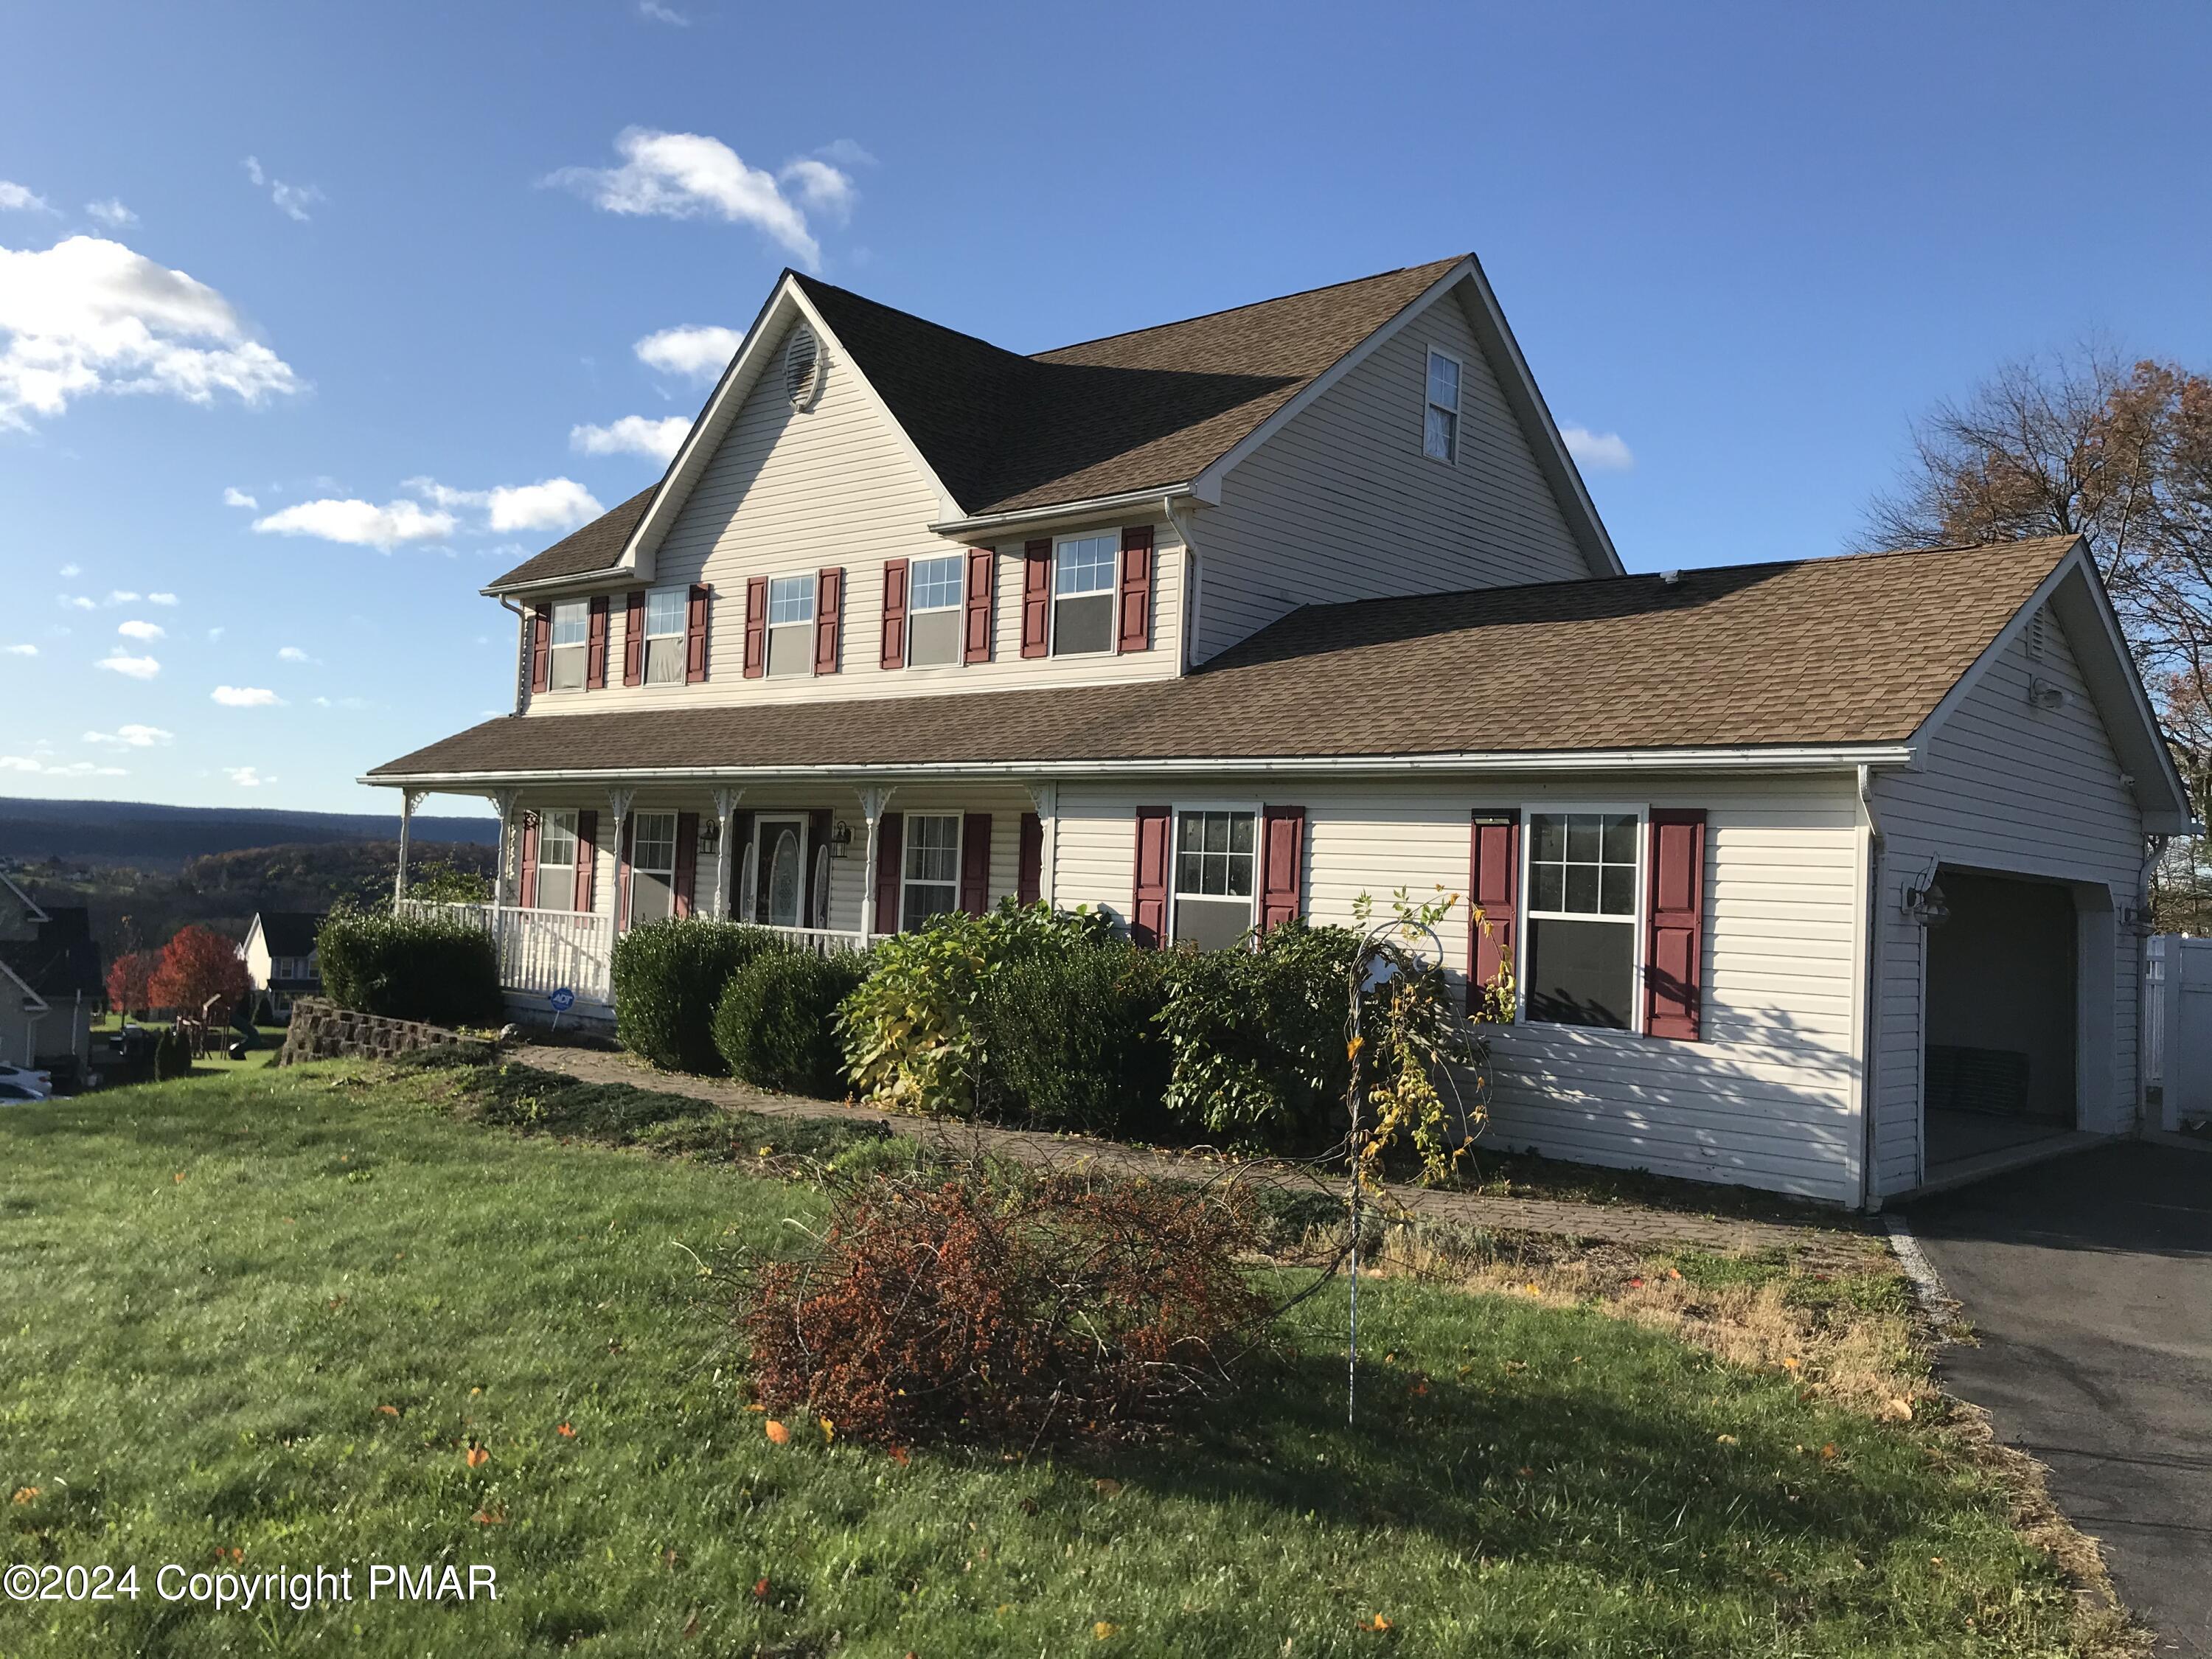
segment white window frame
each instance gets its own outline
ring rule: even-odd
[[[548,623],[548,691],[564,695],[589,690],[589,657],[592,599],[588,598],[553,600]],[[583,632],[578,641],[555,644],[560,629],[562,611],[571,606],[580,608],[583,615]],[[559,665],[563,653],[574,653],[578,668],[576,684],[570,686],[558,684]]]
[[[580,835],[580,812],[576,808],[536,808],[539,826],[538,844],[542,854],[536,860],[538,890],[541,897],[544,890],[544,873],[547,869],[568,872],[568,884],[564,902],[556,908],[562,911],[574,914],[576,861],[584,851]],[[556,814],[565,814],[571,819],[569,862],[549,864],[542,856],[544,821]],[[541,910],[554,908],[540,902],[532,908]]]
[[[899,884],[899,932],[908,932],[907,901],[909,879],[906,874],[906,860],[912,843],[907,830],[915,817],[950,817],[955,820],[953,872],[953,911],[960,908],[960,890],[964,866],[966,813],[955,810],[921,810],[902,812]]]
[[[1459,441],[1463,416],[1466,365],[1464,360],[1452,351],[1433,344],[1429,346],[1424,361],[1423,408],[1421,448],[1424,458],[1450,466],[1456,466],[1461,446]],[[1456,393],[1455,404],[1448,410],[1452,421],[1449,455],[1438,456],[1430,453],[1427,442],[1428,411],[1446,408],[1435,401],[1431,394],[1432,360],[1440,358],[1451,363],[1455,368]]]
[[[639,662],[640,683],[644,685],[684,684],[689,630],[689,589],[687,585],[665,585],[647,590],[640,611],[641,637]],[[656,682],[652,676],[653,645],[655,641],[675,641],[676,671],[672,678]],[[677,624],[671,631],[654,633],[652,622],[653,603],[656,596],[675,596]]]
[[[633,925],[638,876],[641,871],[657,877],[665,877],[670,890],[670,918],[675,915],[674,874],[680,855],[681,817],[673,808],[634,811],[626,822],[625,838],[629,843],[623,924],[625,931]],[[647,817],[666,817],[671,823],[669,863],[665,869],[641,865],[635,855],[642,837],[639,832],[639,820]]]
[[[1049,656],[1093,657],[1119,653],[1118,622],[1121,531],[1118,528],[1062,533],[1054,537],[1050,588],[1048,598]],[[1103,589],[1093,589],[1067,596],[1076,599],[1105,595],[1109,603],[1109,623],[1106,645],[1099,649],[1061,653],[1058,627],[1058,605],[1062,596],[1057,585],[1061,549],[1070,544],[1103,539],[1109,542],[1109,583]]]
[[[909,561],[903,660],[907,667],[930,671],[963,666],[965,653],[964,625],[956,623],[954,654],[949,662],[917,665],[914,653],[913,629],[916,617],[922,615],[939,615],[950,612],[957,617],[963,611],[966,599],[966,555],[957,552]],[[920,565],[946,560],[955,562],[958,572],[955,599],[948,605],[921,606],[915,600],[917,589],[913,571]]]
[[[1640,1036],[1645,1035],[1645,916],[1649,888],[1649,803],[1543,802],[1522,805],[1517,894],[1519,897],[1515,945],[1516,1024],[1544,1030]],[[1527,965],[1533,942],[1533,923],[1539,920],[1613,921],[1628,927],[1631,935],[1630,1020],[1625,1030],[1535,1020],[1530,1018]],[[1631,914],[1619,918],[1576,912],[1538,911],[1533,904],[1534,816],[1590,815],[1632,816],[1635,819],[1635,898]]]
[[[814,631],[820,614],[819,572],[812,570],[769,578],[765,599],[764,634],[762,667],[763,678],[799,678],[801,671],[789,670],[779,676],[773,666],[775,635],[779,629],[805,629],[807,640],[805,674],[812,674],[814,663]],[[778,582],[803,581],[807,585],[807,616],[802,620],[774,621],[775,593]]]
[[[1177,942],[1177,927],[1182,895],[1179,890],[1180,831],[1182,815],[1187,812],[1220,812],[1249,813],[1253,820],[1253,878],[1247,933],[1259,925],[1265,880],[1264,817],[1260,802],[1215,799],[1176,801],[1170,807],[1169,864],[1167,885],[1168,913],[1164,945],[1172,949]],[[1208,902],[1221,902],[1221,899],[1194,895]]]

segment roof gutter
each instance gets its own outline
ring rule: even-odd
[[[493,785],[535,782],[695,781],[738,778],[750,782],[947,778],[1073,779],[1139,775],[1346,775],[1625,773],[1628,772],[1818,772],[1917,766],[1918,751],[1911,744],[1884,744],[1370,756],[860,763],[754,767],[730,766],[627,767],[369,774],[356,780],[369,787],[431,787],[476,793]]]
[[[1117,513],[1127,508],[1193,495],[1190,484],[1184,483],[1042,507],[936,521],[926,526],[931,532],[949,537],[968,536],[979,532],[1035,525],[1040,526]]]

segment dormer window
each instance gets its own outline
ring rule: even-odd
[[[1455,357],[1433,347],[1428,353],[1426,372],[1426,401],[1424,452],[1427,457],[1449,464],[1455,463],[1462,365]]]
[[[645,610],[645,680],[647,684],[682,684],[685,678],[685,661],[688,592],[683,586],[653,589],[647,593]]]
[[[814,624],[816,617],[817,575],[773,578],[769,584],[768,646],[766,672],[769,676],[810,675],[814,672]]]
[[[582,689],[585,685],[589,628],[590,601],[578,600],[556,602],[552,608],[550,685],[555,690]]]
[[[915,666],[948,665],[960,661],[962,643],[963,557],[957,554],[914,562],[910,567],[907,662]]]
[[[1052,653],[1055,656],[1110,652],[1114,647],[1114,594],[1119,544],[1117,536],[1111,532],[1061,538],[1055,551]]]

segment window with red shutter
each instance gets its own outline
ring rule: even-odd
[[[767,647],[768,578],[752,577],[747,580],[744,665],[743,672],[744,678],[762,678],[766,672]]]
[[[1168,929],[1168,890],[1170,857],[1171,811],[1168,806],[1142,806],[1135,811],[1135,866],[1133,906],[1129,926],[1130,938],[1139,945],[1155,949],[1166,943]]]
[[[818,573],[817,582],[813,672],[817,676],[838,672],[841,634],[842,568],[824,568]]]
[[[1516,810],[1477,809],[1472,816],[1469,896],[1470,951],[1468,970],[1468,1008],[1471,1018],[1482,1011],[1484,989],[1498,979],[1502,967],[1504,983],[1510,985],[1515,969],[1519,909],[1520,815]]]
[[[1042,658],[1049,653],[1049,612],[1052,585],[1053,542],[1048,538],[1027,541],[1024,550],[1023,606],[1022,657]]]
[[[579,912],[589,913],[595,908],[596,846],[597,812],[590,810],[580,810],[577,815],[576,843],[573,908]]]
[[[1653,809],[1650,812],[1647,836],[1650,892],[1644,965],[1646,1034],[1656,1037],[1694,1041],[1701,1038],[1703,929],[1706,814],[1702,809]]]
[[[964,589],[963,662],[975,664],[989,661],[993,653],[994,615],[995,549],[980,546],[968,550]]]
[[[1125,527],[1121,532],[1116,650],[1122,653],[1144,651],[1151,645],[1154,558],[1153,526],[1146,525]]]
[[[904,665],[908,559],[890,559],[884,562],[879,666],[884,671],[896,671]]]
[[[1039,902],[1042,896],[1042,834],[1041,817],[1036,811],[1020,814],[1018,841],[1017,900],[1025,905]]]
[[[1640,948],[1638,904],[1642,815],[1634,810],[1589,811],[1530,811],[1528,816],[1520,997],[1524,1018],[1534,1023],[1626,1030],[1637,1025],[1636,967]]]
[[[982,915],[988,908],[992,817],[987,813],[969,813],[963,815],[961,834],[960,908],[972,915]]]
[[[690,586],[687,602],[686,683],[702,683],[708,678],[708,635],[711,591],[709,585],[694,584]]]
[[[1303,860],[1306,815],[1304,806],[1267,805],[1263,810],[1261,904],[1259,926],[1262,933],[1302,914]]]
[[[533,694],[543,694],[550,690],[552,608],[550,603],[542,603],[534,607],[530,641],[531,660],[531,683]]]

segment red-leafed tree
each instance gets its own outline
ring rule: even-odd
[[[232,1010],[252,992],[251,983],[236,942],[199,925],[180,928],[163,949],[149,979],[146,993],[151,1006],[174,1010],[179,1017],[204,1021],[210,1029],[218,1029],[228,1021]]]
[[[149,994],[149,982],[159,959],[159,953],[152,951],[132,951],[119,956],[112,963],[106,979],[107,1000],[112,1009],[119,1016],[147,1012],[153,1005]]]

